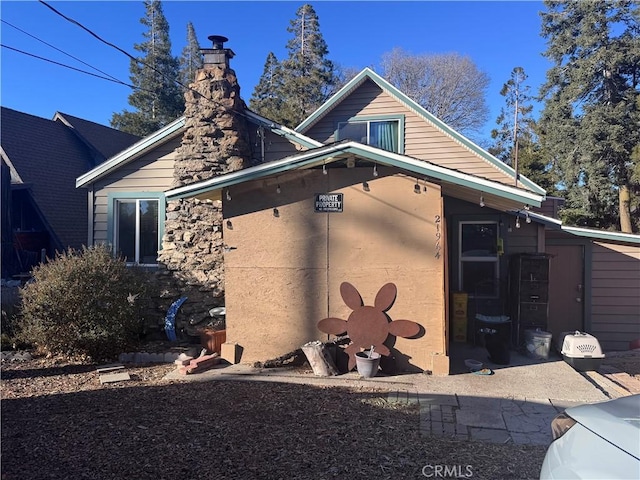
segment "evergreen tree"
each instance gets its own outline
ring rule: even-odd
[[[640,65],[640,5],[630,0],[587,2],[545,0],[547,11],[542,13],[542,36],[547,39],[548,48],[545,54],[555,64],[547,73],[547,80],[541,91],[545,104],[541,119],[541,140],[545,151],[551,155],[566,201],[563,219],[570,224],[608,228],[614,228],[619,224],[622,231],[637,229],[640,221],[637,214],[632,217],[632,209],[640,192],[640,185],[632,173],[638,169],[633,151],[640,143],[640,106],[639,99]]]
[[[192,23],[190,21],[187,26],[187,45],[183,48],[180,60],[180,73],[179,78],[182,85],[187,86],[194,82],[196,72],[203,67],[204,58],[200,50],[200,46]]]
[[[266,117],[279,123],[285,123],[287,119],[283,115],[282,105],[284,100],[282,94],[283,94],[282,75],[281,67],[274,53],[270,52],[267,57],[262,75],[259,82],[255,88],[249,103],[251,109]]]
[[[550,165],[545,162],[535,131],[536,124],[531,115],[533,109],[532,98],[529,94],[530,87],[524,83],[528,77],[522,67],[516,67],[512,70],[510,78],[503,86],[500,93],[505,99],[506,106],[502,107],[496,122],[499,126],[490,132],[495,144],[488,151],[520,173],[535,182],[549,192],[553,190],[553,183],[549,169]]]
[[[125,109],[122,113],[114,113],[111,120],[112,127],[140,136],[146,136],[176,119],[183,113],[184,101],[181,89],[177,84],[179,67],[178,59],[171,55],[171,44],[169,36],[169,25],[163,13],[161,2],[157,0],[144,0],[146,15],[139,21],[149,29],[143,34],[145,41],[133,46],[140,54],[136,61],[132,60],[130,64],[131,82],[137,88],[128,98],[129,104],[137,110],[132,112]]]
[[[279,102],[281,123],[293,128],[324,103],[330,94],[335,80],[333,63],[327,59],[328,49],[320,31],[318,17],[312,6],[306,3],[297,10],[295,19],[291,21],[288,31],[294,35],[287,44],[288,58],[281,62],[278,69],[271,68],[270,64],[275,60],[275,56],[267,59],[265,70],[267,78],[277,74],[277,80],[274,84],[269,78],[260,79],[261,91],[254,92],[254,107],[258,113],[268,117],[274,112],[269,109],[273,102],[261,103],[261,98],[264,94],[262,87],[272,88],[271,97]]]

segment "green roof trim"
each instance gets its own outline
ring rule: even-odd
[[[307,148],[316,148],[322,146],[323,144],[305,135],[287,127],[279,124],[269,119],[247,109],[244,114],[248,119],[252,121],[268,128],[275,134],[283,137],[291,141],[299,144]]]
[[[180,133],[185,124],[185,117],[183,116],[137,142],[128,148],[107,160],[88,172],[84,174],[76,179],[76,188],[83,187],[104,176],[110,173],[121,166],[127,164],[144,153],[160,144],[164,143]]]
[[[296,132],[304,132],[323,117],[356,88],[368,79],[377,84],[382,90],[386,91],[400,102],[458,143],[483,159],[509,176],[513,177],[516,173],[513,169],[440,120],[369,68],[365,68],[326,102],[295,128]],[[544,189],[524,176],[520,175],[519,182],[533,191],[542,195],[546,194]]]
[[[180,134],[186,123],[186,117],[182,116],[173,122],[142,139],[125,150],[112,157],[76,179],[76,188],[83,187],[108,174],[120,167],[134,160],[142,154]],[[269,128],[272,132],[304,147],[310,149],[320,147],[322,143],[250,111],[246,109],[242,114],[251,122]]]
[[[598,240],[613,241],[617,242],[630,243],[640,245],[640,235],[613,231],[607,231],[587,228],[566,226],[562,226],[560,230],[578,236],[590,238]]]
[[[427,177],[470,188],[516,202],[540,207],[543,196],[521,189],[446,168],[423,161],[352,141],[348,141],[322,147],[272,162],[267,163],[223,175],[201,182],[181,187],[165,192],[167,199],[186,198],[229,187],[242,183],[299,169],[311,168],[336,161],[335,156],[342,154],[352,154],[376,163],[396,167],[422,177]]]

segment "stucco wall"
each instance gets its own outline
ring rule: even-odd
[[[236,342],[243,348],[242,363],[278,357],[314,339],[327,340],[327,335],[317,331],[317,321],[328,316],[347,319],[351,311],[343,302],[339,292],[340,283],[351,282],[360,292],[366,305],[373,305],[376,293],[385,283],[394,282],[398,289],[397,300],[388,313],[391,318],[412,320],[424,326],[426,334],[418,339],[397,339],[398,361],[401,367],[448,373],[444,331],[444,244],[437,259],[437,223],[442,217],[441,195],[438,185],[427,184],[427,192],[414,193],[415,180],[382,168],[379,177],[373,179],[370,168],[328,170],[328,176],[317,170],[299,171],[276,179],[250,182],[231,190],[232,200],[223,204],[226,278],[227,342]],[[344,193],[344,211],[340,213],[314,213],[315,193]],[[368,181],[369,192],[364,191],[362,181]],[[282,193],[275,192],[278,184]]]

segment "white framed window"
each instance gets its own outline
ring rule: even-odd
[[[499,283],[498,222],[494,221],[460,221],[459,226],[459,270],[458,275],[459,283],[458,288],[462,291],[467,292],[472,296],[494,298],[499,295],[498,287]]]
[[[391,152],[402,153],[403,149],[403,118],[393,117],[394,118],[378,117],[356,117],[346,122],[339,122],[336,134],[336,140],[353,140],[365,144],[377,147]]]
[[[114,194],[110,196],[109,213],[109,237],[113,245],[115,253],[124,257],[127,263],[152,266],[157,264],[158,252],[160,248],[163,225],[165,204],[163,195],[159,194]]]

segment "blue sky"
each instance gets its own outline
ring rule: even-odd
[[[542,2],[514,1],[468,1],[356,2],[316,1],[311,3],[319,17],[321,30],[329,48],[329,58],[343,66],[361,69],[368,66],[378,70],[382,54],[398,46],[411,53],[457,53],[468,56],[492,78],[487,97],[491,111],[485,130],[485,137],[494,125],[505,99],[498,93],[515,66],[522,66],[528,74],[532,93],[537,93],[551,64],[541,55],[547,46],[540,36],[540,11],[545,10]],[[297,9],[305,2],[181,1],[163,1],[163,9],[169,24],[174,55],[179,55],[186,42],[186,25],[193,22],[201,47],[209,47],[208,35],[224,35],[230,39],[226,45],[237,54],[231,62],[240,82],[242,97],[248,102],[261,74],[268,52],[273,51],[280,60],[286,57],[287,28]],[[1,52],[1,105],[45,118],[50,118],[59,111],[107,125],[113,113],[132,108],[127,103],[130,88],[80,73],[3,48]],[[129,84],[129,59],[123,54],[99,41],[36,1],[4,1],[0,1],[0,37],[2,44],[85,70],[90,68],[4,23],[8,23]],[[52,6],[86,26],[106,40],[135,55],[133,44],[142,42],[144,7],[142,1],[51,1]]]

